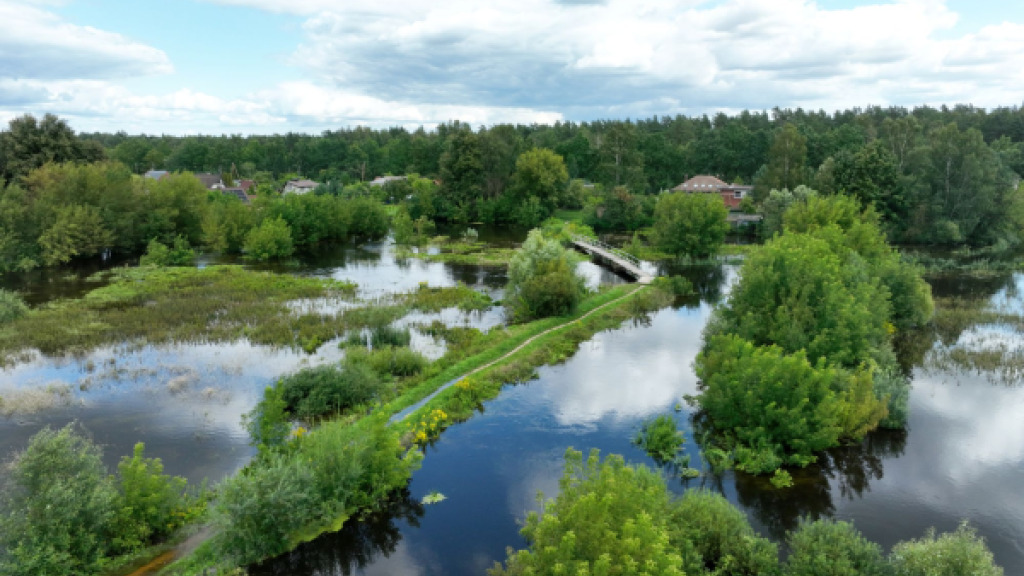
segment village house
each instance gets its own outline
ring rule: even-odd
[[[194,175],[203,185],[203,186],[209,190],[221,190],[225,188],[225,186],[220,175],[212,173],[195,173]]]
[[[369,186],[375,187],[379,187],[384,186],[389,183],[397,181],[406,180],[406,176],[382,176],[376,178],[370,182],[369,181]]]
[[[162,180],[167,178],[171,175],[168,171],[164,170],[149,170],[144,174],[144,178],[156,180]]]
[[[321,184],[307,179],[303,179],[301,180],[297,180],[289,181],[285,186],[283,190],[283,194],[305,194],[312,191]]]
[[[741,201],[752,193],[753,186],[734,184],[729,184],[713,176],[703,175],[698,175],[673,188],[672,192],[701,193],[712,193],[720,195],[727,208],[731,211],[739,211]]]

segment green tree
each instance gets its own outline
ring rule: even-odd
[[[188,242],[182,236],[178,236],[175,241],[172,249],[154,239],[149,243],[146,254],[143,255],[140,260],[140,265],[148,265],[165,267],[168,266],[188,266],[192,264],[195,258],[195,254]]]
[[[701,394],[694,399],[730,446],[736,448],[737,467],[749,473],[764,473],[774,471],[784,464],[803,466],[815,461],[815,453],[837,445],[840,438],[862,438],[864,433],[876,427],[886,413],[885,405],[872,394],[870,373],[860,371],[852,373],[829,366],[824,358],[812,364],[802,349],[789,355],[777,346],[759,347],[736,336],[715,336],[695,361],[696,373],[703,383]]]
[[[120,495],[115,523],[116,536],[113,543],[119,550],[134,550],[169,535],[180,525],[187,502],[186,490],[188,482],[183,478],[164,475],[162,461],[158,458],[144,458],[144,443],[136,443],[131,457],[124,457],[118,465],[118,487]]]
[[[523,245],[512,257],[509,263],[508,281],[505,300],[508,311],[515,321],[524,321],[541,317],[567,314],[573,311],[586,292],[585,280],[577,271],[577,257],[557,241],[545,239],[540,230],[532,230]]]
[[[791,550],[784,569],[784,576],[890,576],[889,567],[879,546],[866,540],[851,523],[824,519],[811,522],[802,522],[798,529],[788,535],[788,542]]]
[[[102,450],[70,424],[57,432],[47,427],[32,437],[25,452],[19,455],[10,469],[9,488],[3,495],[3,513],[0,517],[0,570],[12,576],[49,576],[86,575],[98,572],[110,547],[115,508],[118,494],[102,462]]]
[[[832,171],[833,185],[837,191],[846,193],[858,199],[864,206],[873,206],[884,222],[898,229],[904,226],[908,207],[908,200],[903,189],[903,183],[895,157],[880,141],[875,141],[855,153],[843,152],[836,156]]]
[[[16,320],[24,316],[28,313],[29,309],[22,298],[15,292],[4,289],[0,289],[0,324]]]
[[[888,295],[877,278],[867,278],[857,266],[846,265],[825,240],[802,234],[786,234],[765,244],[763,248],[745,261],[740,272],[740,277],[727,302],[706,330],[709,335],[733,333],[757,345],[777,345],[790,354],[803,349],[814,363],[823,358],[838,365],[855,366],[873,357],[887,341],[886,321],[891,317]]]
[[[545,503],[542,514],[530,513],[521,532],[530,545],[530,550],[510,551],[504,568],[497,563],[489,572],[492,576],[542,574],[564,574],[583,575],[616,574],[642,576],[683,576],[685,560],[671,544],[664,510],[669,506],[669,496],[663,480],[658,474],[644,467],[627,467],[621,456],[611,455],[602,462],[594,449],[585,462],[581,453],[570,449],[566,454],[566,470],[560,482],[560,492],[554,500]]]
[[[691,489],[673,501],[669,508],[669,536],[674,548],[682,552],[686,560],[687,574],[702,574],[706,572],[722,576],[768,576],[777,573],[778,552],[777,546],[768,540],[757,535],[750,525],[745,514],[734,506],[723,495],[704,489]]]
[[[777,134],[768,154],[768,162],[765,170],[760,179],[754,182],[762,199],[771,189],[794,189],[798,186],[807,182],[807,138],[792,124],[786,124]]]
[[[468,129],[458,129],[449,137],[440,160],[440,171],[442,192],[453,208],[452,216],[458,220],[470,220],[475,214],[476,201],[483,196],[484,169],[480,144],[478,136]]]
[[[701,194],[672,193],[660,195],[654,211],[654,231],[655,241],[661,250],[679,256],[683,255],[698,258],[708,257],[716,253],[729,229],[727,220],[728,210],[720,197],[716,194]]]
[[[1003,570],[995,564],[993,556],[982,538],[967,523],[962,523],[955,532],[937,535],[932,528],[922,539],[898,543],[889,554],[894,576],[959,576],[963,575],[980,576],[1003,576]]]
[[[99,210],[93,206],[70,205],[57,209],[54,223],[43,232],[38,241],[41,248],[43,261],[50,265],[66,263],[78,256],[94,256],[113,243],[114,235],[104,227]]]
[[[529,198],[537,198],[547,214],[552,214],[559,204],[568,180],[568,173],[563,158],[552,151],[544,148],[536,148],[520,155],[516,162],[516,166],[512,191],[517,200],[523,201]]]
[[[238,253],[242,250],[246,236],[253,227],[254,218],[252,209],[235,197],[225,195],[210,204],[202,222],[203,242],[211,251],[226,253]]]
[[[247,258],[262,261],[290,256],[295,251],[289,227],[283,218],[278,218],[264,220],[260,226],[254,228],[247,234],[244,248]]]
[[[630,122],[612,122],[599,137],[597,179],[610,189],[615,187],[624,186],[634,193],[645,192],[646,180],[644,176],[644,159],[638,148],[639,137],[635,125]]]
[[[59,163],[81,161],[97,161],[103,159],[103,151],[94,144],[80,140],[65,121],[52,114],[46,114],[40,121],[31,115],[27,114],[10,120],[7,131],[0,132],[0,178],[8,180],[16,180],[49,163]]]
[[[771,190],[762,206],[763,215],[762,236],[768,240],[776,234],[783,232],[783,216],[790,207],[797,203],[806,202],[808,197],[817,195],[816,191],[806,186],[801,185],[792,191],[788,190]]]

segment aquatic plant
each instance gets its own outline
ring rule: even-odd
[[[685,436],[677,427],[675,419],[669,415],[661,415],[654,418],[648,419],[643,422],[633,441],[637,445],[644,449],[658,464],[673,462],[685,442]]]
[[[389,326],[379,326],[372,329],[370,335],[370,343],[375,348],[387,346],[395,346],[399,347],[408,346],[411,341],[411,334],[409,328],[401,328]]]
[[[788,488],[793,486],[793,481],[791,475],[786,471],[780,468],[781,469],[776,470],[770,481],[773,486],[778,489]]]
[[[422,503],[427,505],[439,503],[447,499],[447,497],[437,491],[432,491],[422,499]]]

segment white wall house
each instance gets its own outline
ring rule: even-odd
[[[312,191],[321,184],[308,180],[294,180],[288,182],[283,189],[283,194],[305,194]]]

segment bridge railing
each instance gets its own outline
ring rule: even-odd
[[[636,266],[638,270],[643,270],[642,261],[634,256],[597,239],[575,234],[570,235],[572,240],[579,243],[586,244],[612,254]]]

